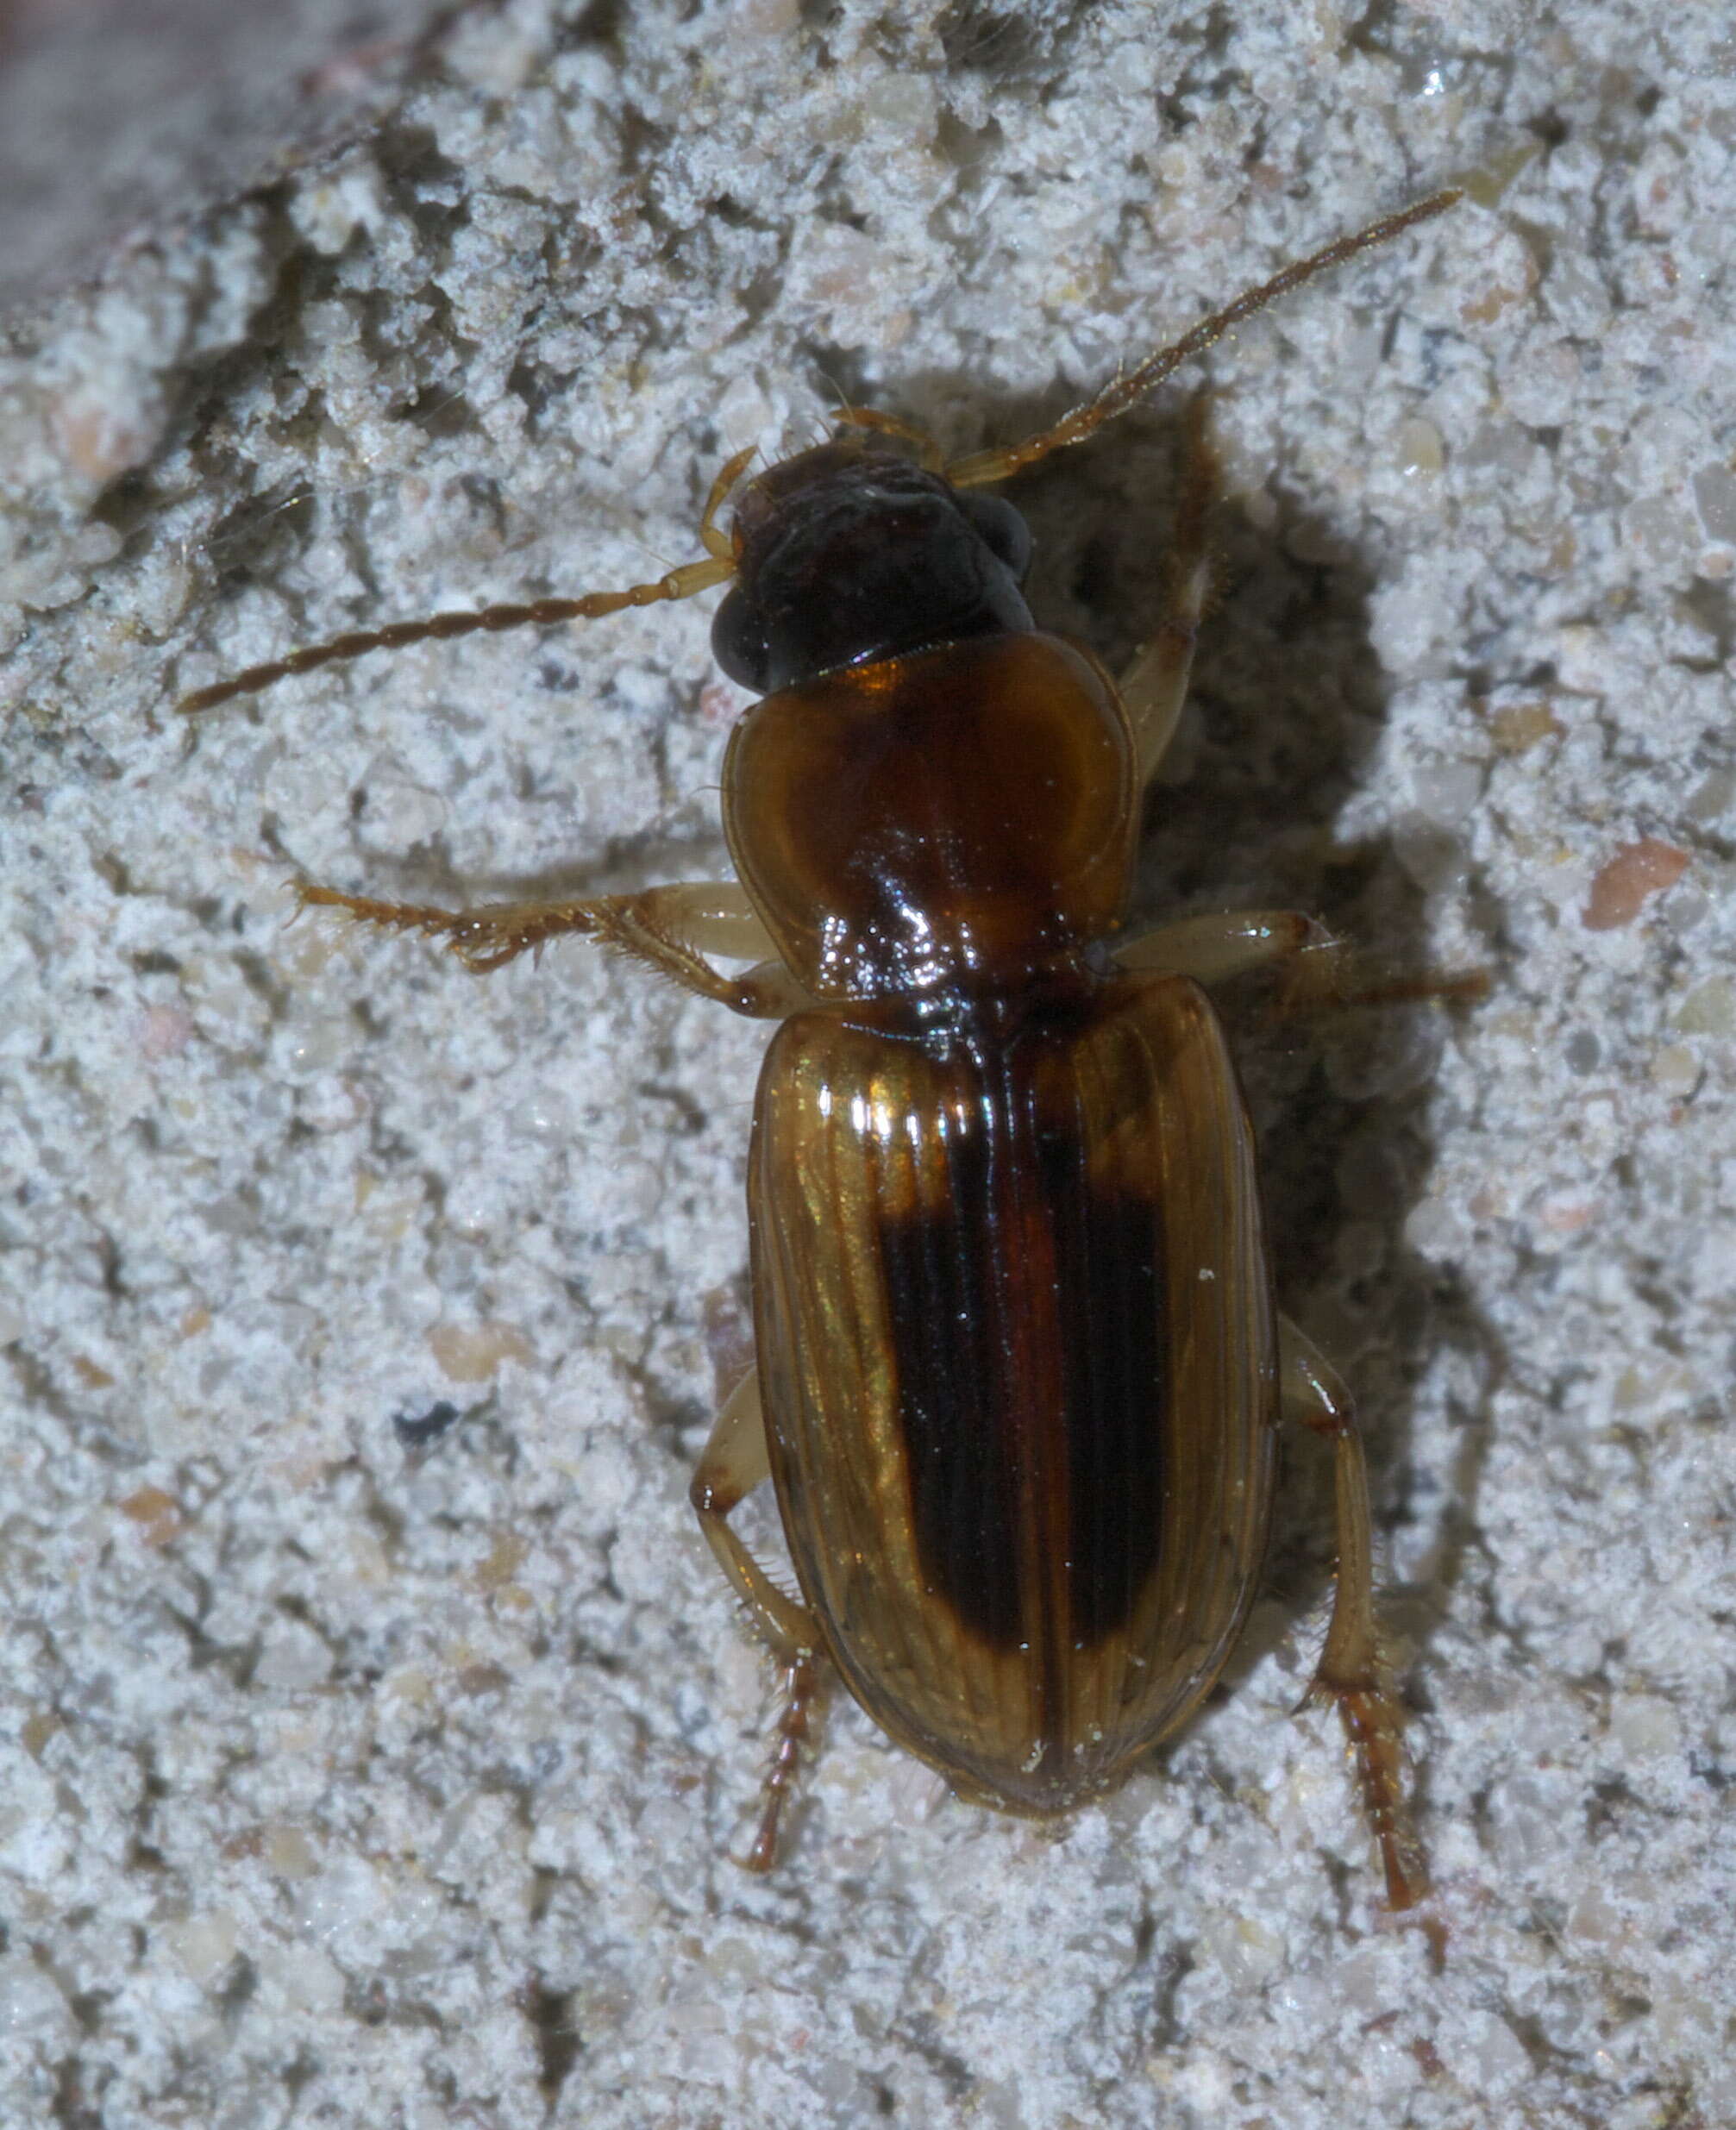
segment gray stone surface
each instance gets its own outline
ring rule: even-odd
[[[1425,8],[647,5],[513,5],[458,18],[365,139],[320,151],[16,324],[0,374],[1,894],[0,1303],[5,1720],[0,1724],[0,2120],[64,2125],[936,2126],[987,2130],[1717,2123],[1733,2119],[1730,1835],[1732,978],[1733,51],[1714,9]],[[1457,175],[1476,203],[1253,323],[1210,361],[1228,468],[1221,598],[1150,843],[1150,908],[1300,901],[1396,957],[1488,965],[1495,991],[1475,1012],[1277,1032],[1232,999],[1268,1145],[1282,1293],[1363,1396],[1438,1891],[1435,1937],[1387,1919],[1330,1719],[1294,1717],[1323,1625],[1331,1552],[1319,1459],[1297,1448],[1269,1588],[1224,1695],[1156,1767],[1056,1837],[963,1807],[837,1701],[784,1870],[763,1883],[739,1871],[768,1710],[766,1677],[684,1504],[745,1261],[741,1173],[760,1032],[574,946],[481,983],[425,949],[285,920],[288,876],[454,900],[705,874],[722,865],[714,786],[736,693],[708,669],[705,605],[361,662],[185,727],[176,695],[243,662],[374,619],[650,575],[691,554],[705,486],[731,448],[807,441],[843,392],[920,419],[961,448],[1020,432],[1279,261]],[[1018,488],[1042,542],[1041,611],[1119,658],[1153,619],[1181,390]],[[458,1417],[420,1449],[393,1422],[447,1405]]]
[[[123,276],[126,254],[224,209],[236,191],[358,130],[395,100],[428,33],[453,11],[449,0],[0,0],[0,306],[15,311],[101,272]]]

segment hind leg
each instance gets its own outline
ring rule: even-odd
[[[1385,1677],[1374,1606],[1372,1545],[1365,1457],[1350,1395],[1342,1381],[1298,1328],[1282,1319],[1280,1331],[1281,1385],[1284,1414],[1330,1440],[1334,1447],[1338,1561],[1334,1602],[1327,1637],[1310,1693],[1334,1700],[1357,1764],[1364,1808],[1381,1851],[1389,1904],[1395,1911],[1412,1908],[1429,1892],[1428,1868],[1407,1793],[1401,1712]]]
[[[821,1641],[812,1612],[780,1590],[729,1524],[730,1514],[770,1475],[756,1370],[749,1372],[720,1411],[690,1487],[690,1499],[720,1567],[743,1601],[780,1667],[786,1700],[771,1764],[766,1776],[761,1823],[745,1864],[749,1870],[768,1872],[775,1860],[780,1817],[799,1769],[818,1688]]]

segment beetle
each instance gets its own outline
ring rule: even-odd
[[[747,1181],[756,1365],[722,1407],[690,1490],[706,1540],[783,1670],[785,1707],[749,1866],[768,1869],[826,1663],[877,1723],[969,1800],[1019,1814],[1062,1814],[1110,1786],[1200,1707],[1238,1638],[1259,1578],[1274,1501],[1277,1422],[1288,1413],[1333,1444],[1338,1557],[1334,1605],[1313,1688],[1339,1707],[1395,1910],[1428,1889],[1376,1625],[1365,1457],[1344,1387],[1274,1301],[1250,1125],[1207,983],[1282,962],[1344,993],[1341,952],[1308,918],[1283,910],[1181,918],[1122,940],[1144,795],[1177,723],[1210,578],[1205,531],[1215,469],[1201,401],[1190,419],[1163,623],[1117,685],[1087,649],[1037,629],[1022,593],[1031,543],[1019,513],[985,489],[1100,429],[1244,318],[1330,266],[1447,210],[1451,191],[1373,222],[1253,287],[1035,436],[951,460],[912,424],[850,408],[828,439],[747,478],[751,450],[730,458],[712,486],[699,529],[705,555],[654,582],[356,630],[185,696],[193,714],[331,662],[423,640],[589,618],[728,584],[711,634],[721,667],[758,698],[733,726],[722,776],[724,829],[736,880],[454,912],[299,884],[300,903],[441,940],[476,972],[570,934],[592,937],[736,1012],[777,1022],[756,1092]],[[781,1589],[734,1530],[731,1513],[769,1476],[800,1595]]]

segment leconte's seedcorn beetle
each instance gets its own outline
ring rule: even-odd
[[[1057,1814],[1103,1790],[1200,1707],[1238,1636],[1263,1563],[1281,1413],[1328,1437],[1336,1449],[1337,1590],[1316,1684],[1341,1710],[1395,1908],[1427,1889],[1375,1625],[1364,1455],[1344,1388],[1274,1304],[1251,1133],[1235,1071],[1204,984],[1291,956],[1344,988],[1343,964],[1309,918],[1282,910],[1187,918],[1122,938],[1144,794],[1178,721],[1209,575],[1204,536],[1214,469],[1203,412],[1193,415],[1163,624],[1117,684],[1085,649],[1036,627],[1022,593],[1031,542],[1016,510],[981,491],[1101,428],[1239,321],[1326,268],[1446,210],[1445,191],[1341,240],[1241,296],[1037,435],[950,461],[910,425],[849,410],[830,439],[749,478],[744,451],[717,479],[700,526],[705,556],[649,584],[368,629],[252,668],[184,699],[192,713],[327,663],[426,639],[567,622],[729,586],[712,630],[719,664],[760,698],[734,726],[723,772],[723,819],[736,880],[455,912],[302,886],[302,902],[438,938],[479,972],[567,934],[597,938],[736,1012],[777,1021],[757,1090],[748,1177],[756,1364],[719,1413],[691,1491],[707,1540],[787,1676],[782,1726],[750,1864],[768,1868],[822,1664],[830,1663],[874,1720],[970,1800],[1019,1814]],[[786,1594],[732,1530],[731,1511],[769,1475],[801,1594]],[[730,976],[710,955],[755,964]]]

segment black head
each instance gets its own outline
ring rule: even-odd
[[[958,490],[875,437],[849,434],[774,466],[747,487],[736,516],[737,555],[735,583],[718,611],[712,630],[713,654],[728,676],[761,693],[770,692],[850,665],[897,656],[973,636],[1031,630],[1032,622],[1020,590],[1030,557],[1030,536],[1018,513],[1001,498]]]

